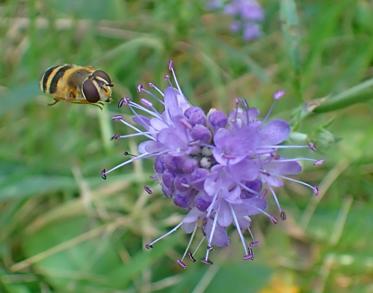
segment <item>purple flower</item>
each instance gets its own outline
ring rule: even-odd
[[[204,242],[207,248],[201,261],[208,264],[212,263],[210,259],[211,248],[228,246],[230,242],[228,228],[233,226],[237,232],[242,244],[244,260],[253,260],[253,247],[257,243],[250,228],[253,216],[263,214],[273,223],[277,223],[277,218],[267,211],[268,201],[267,193],[272,197],[277,207],[280,216],[283,221],[286,217],[280,204],[275,190],[287,181],[300,184],[311,189],[317,195],[318,188],[292,177],[303,171],[299,161],[311,161],[318,166],[322,161],[309,158],[288,158],[281,155],[282,148],[290,150],[303,148],[315,150],[315,145],[292,145],[282,144],[289,138],[290,126],[285,120],[269,120],[273,106],[263,118],[259,119],[259,111],[248,106],[246,100],[238,97],[235,109],[227,115],[215,109],[211,109],[207,115],[201,108],[191,105],[183,93],[176,78],[172,63],[168,65],[173,80],[167,78],[169,85],[163,90],[150,83],[148,87],[138,86],[139,91],[150,99],[141,98],[139,104],[128,98],[121,99],[119,106],[126,106],[132,114],[132,119],[126,119],[120,115],[113,116],[113,120],[120,122],[130,129],[133,133],[124,135],[114,134],[113,139],[139,137],[146,139],[138,145],[138,154],[108,170],[104,169],[101,174],[104,180],[109,173],[136,160],[148,158],[154,159],[154,178],[160,183],[163,193],[177,206],[185,210],[185,216],[181,222],[165,234],[149,243],[146,247],[150,248],[159,241],[182,227],[186,233],[191,234],[189,242],[182,257],[177,261],[182,267],[186,267],[185,258],[188,254],[192,260]],[[192,254],[190,248],[201,229],[201,240]],[[284,91],[280,91],[273,96],[274,104],[284,95]],[[245,239],[245,231],[251,236],[252,241],[249,245]],[[148,194],[152,194],[148,187],[144,189]]]
[[[223,1],[210,0],[208,4],[208,9],[223,9],[224,13],[228,15],[231,15],[234,19],[231,24],[231,30],[234,32],[242,32],[243,39],[246,41],[250,41],[256,39],[262,34],[261,30],[260,25],[264,18],[264,14],[262,9],[259,3],[255,0],[228,0],[224,5]]]

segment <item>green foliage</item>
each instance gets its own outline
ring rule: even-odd
[[[372,97],[373,23],[371,2],[365,0],[317,1],[269,0],[259,1],[266,10],[263,38],[247,44],[229,30],[230,18],[219,13],[206,10],[204,1],[69,0],[17,1],[0,1],[0,225],[0,292],[228,292],[371,292],[372,254],[371,244],[373,232],[369,223],[372,208],[373,150]],[[116,102],[124,95],[137,96],[136,85],[141,82],[163,83],[169,58],[172,58],[184,91],[193,102],[203,106],[230,109],[236,96],[242,96],[265,113],[271,102],[272,93],[282,87],[288,92],[275,109],[276,116],[291,119],[295,133],[291,138],[297,142],[315,141],[321,151],[315,157],[326,159],[326,165],[317,169],[305,165],[307,181],[320,182],[320,197],[314,198],[306,191],[289,184],[279,197],[289,219],[274,227],[259,215],[253,229],[262,242],[256,250],[257,258],[252,262],[242,262],[238,237],[233,236],[231,248],[213,251],[215,264],[209,268],[197,262],[183,271],[174,262],[185,248],[186,236],[178,232],[149,251],[143,249],[144,243],[175,225],[184,212],[173,207],[149,178],[152,171],[150,164],[140,162],[122,169],[103,181],[99,177],[100,170],[123,160],[123,151],[136,152],[136,142],[110,142],[111,134],[124,131],[112,122],[110,116],[118,112]],[[93,65],[109,72],[114,81],[114,102],[101,111],[93,107],[60,103],[52,107],[46,106],[51,100],[38,92],[38,80],[47,67],[60,63]],[[155,193],[150,197],[143,190],[143,184],[151,184]]]

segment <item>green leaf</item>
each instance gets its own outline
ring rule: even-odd
[[[39,92],[38,84],[37,80],[27,84],[22,84],[15,88],[10,89],[0,96],[1,102],[0,113],[0,117],[11,111],[15,110],[20,108],[26,104],[30,103],[35,102],[35,98]]]
[[[24,235],[25,239],[21,242],[28,258],[36,255],[45,254],[42,258],[33,261],[32,265],[38,271],[54,286],[58,288],[60,292],[70,291],[73,287],[75,292],[88,292],[87,288],[96,287],[96,290],[106,288],[110,285],[111,275],[107,272],[114,268],[123,266],[123,265],[116,251],[117,245],[119,245],[111,233],[107,233],[103,226],[97,226],[92,223],[89,218],[80,217],[76,218],[68,218],[50,223],[39,230],[28,235]],[[80,241],[72,242],[72,240],[82,236],[83,233],[90,233],[90,231],[99,229],[103,228],[92,236],[86,238]],[[62,245],[64,247],[51,254],[49,250]]]
[[[293,81],[292,81],[295,92],[297,96],[302,97],[301,78],[301,58],[299,46],[300,41],[299,26],[299,19],[296,4],[294,0],[282,0],[280,6],[280,18],[282,23],[282,27],[284,42],[284,48],[292,66],[293,70]]]
[[[142,272],[156,262],[166,255],[167,252],[172,249],[179,240],[181,235],[177,235],[169,236],[158,244],[153,247],[150,251],[141,251],[134,256],[127,264],[111,271],[110,273],[112,280],[110,286],[114,288],[126,288],[127,284]],[[160,260],[155,266],[161,266],[162,262]]]

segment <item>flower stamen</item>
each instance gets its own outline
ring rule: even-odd
[[[244,258],[247,257],[248,253],[247,246],[244,238],[240,227],[238,221],[236,214],[231,204],[229,204],[230,209],[235,223],[236,229],[239,235],[244,251]]]
[[[319,191],[318,187],[317,186],[313,186],[307,183],[290,177],[279,175],[274,175],[281,178],[292,182],[297,183],[304,186],[309,188],[313,191],[314,195],[318,195]]]
[[[105,176],[117,169],[122,167],[130,163],[131,163],[136,160],[147,157],[148,156],[150,157],[155,155],[158,153],[145,153],[140,155],[139,155],[132,158],[119,164],[108,170],[105,170]]]
[[[123,116],[119,115],[117,115],[112,117],[112,120],[119,121],[123,124],[139,133],[141,133],[145,135],[147,137],[152,140],[155,140],[155,138],[150,135],[146,134],[147,133],[134,126],[125,120],[124,120]]]
[[[218,216],[220,208],[220,206],[219,206],[215,214],[211,230],[209,239],[208,240],[208,244],[205,257],[204,259],[204,263],[208,264],[212,264],[212,263],[209,259],[209,254],[212,249],[213,249],[211,245],[213,237],[215,232]]]
[[[174,61],[170,60],[168,66],[169,72],[170,70],[173,76],[174,81],[180,94],[183,96],[184,96],[184,95],[178,82],[175,71],[173,67],[173,62]]]
[[[184,222],[181,222],[173,228],[171,230],[157,238],[149,243],[145,245],[145,248],[150,249],[148,248],[153,248],[154,244],[166,237],[170,235],[176,231],[177,231],[178,227],[179,229],[180,227],[183,223]]]
[[[192,243],[198,227],[197,223],[196,221],[192,234],[190,238],[187,246],[181,259],[182,262],[188,253],[190,248],[190,247]]]

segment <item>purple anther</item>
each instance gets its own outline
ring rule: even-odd
[[[326,160],[319,160],[315,161],[313,165],[318,167],[319,166],[323,165],[325,161]]]
[[[309,149],[310,149],[315,152],[317,151],[317,147],[316,146],[313,142],[309,142],[308,145]]]
[[[169,71],[173,70],[173,61],[171,60],[169,60],[168,65],[168,70],[171,70]]]
[[[142,104],[146,107],[151,108],[153,107],[153,104],[148,100],[144,98],[141,98],[140,100],[141,104]]]
[[[144,186],[144,191],[150,195],[153,193],[152,189],[147,185]]]
[[[142,92],[144,88],[143,84],[139,84],[137,87],[138,94],[139,93],[141,93]]]
[[[148,249],[148,250],[153,248],[153,245],[152,245],[148,243],[149,244],[145,244],[145,248]]]
[[[205,258],[201,260],[201,262],[207,265],[211,265],[214,263],[210,260]]]
[[[130,98],[128,97],[124,97],[120,99],[118,103],[118,108],[120,108],[124,106],[128,106],[128,105],[130,102]]]
[[[287,217],[285,211],[281,211],[280,214],[280,218],[284,221],[285,221]]]
[[[111,138],[111,140],[118,140],[120,138],[120,134],[114,134]]]
[[[164,80],[168,81],[170,78],[171,77],[167,74],[164,75]]]
[[[283,90],[280,90],[276,91],[273,95],[273,99],[275,100],[279,100],[285,95],[285,91]]]
[[[271,217],[271,221],[273,224],[277,224],[278,222],[277,218],[272,216]]]
[[[248,253],[248,254],[243,256],[243,260],[249,260],[250,261],[254,259],[254,255],[250,253]]]
[[[252,241],[249,245],[249,248],[253,248],[258,246],[259,245],[259,241],[258,240],[254,240],[256,241]]]
[[[101,172],[101,178],[105,180],[107,179],[107,173],[106,175],[107,170],[105,169],[104,168]]]
[[[313,188],[313,192],[315,196],[318,196],[320,191],[319,192],[319,187],[318,186],[314,186]]]
[[[190,259],[194,262],[196,262],[196,260],[191,252],[188,252],[188,255]]]
[[[121,115],[116,115],[112,117],[112,120],[115,121],[119,121],[123,120],[123,116]]]
[[[187,267],[187,266],[180,258],[179,260],[178,258],[177,263],[181,268],[186,269]]]

